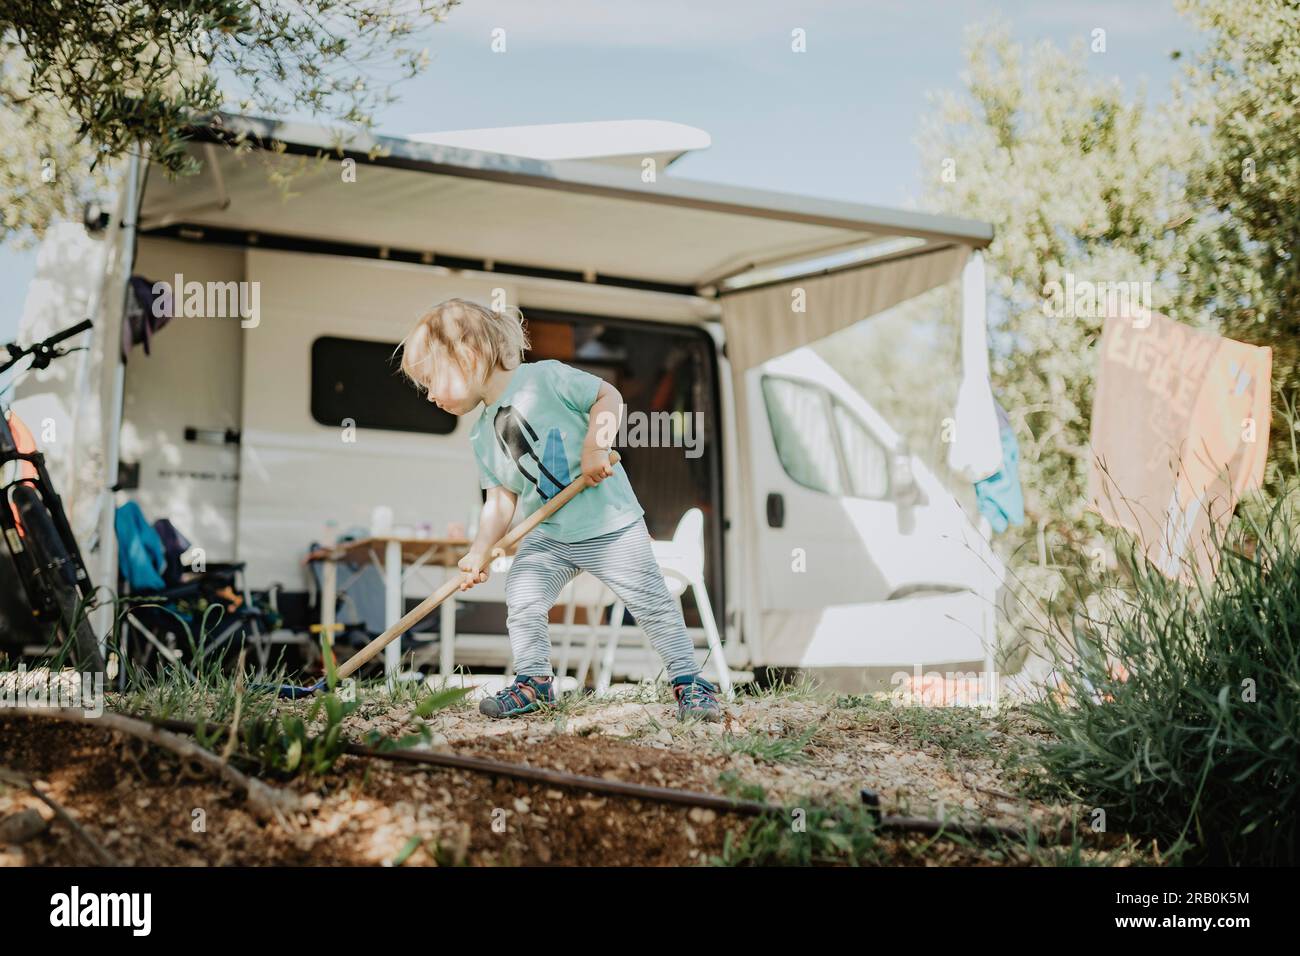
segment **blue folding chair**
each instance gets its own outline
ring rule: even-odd
[[[275,610],[261,608],[254,602],[243,581],[244,562],[208,564],[200,571],[188,569],[173,554],[171,562],[158,531],[146,522],[137,502],[129,501],[118,508],[115,518],[119,552],[119,566],[126,608],[119,649],[123,660],[118,682],[124,687],[132,633],[142,638],[140,659],[134,665],[147,668],[155,657],[182,670],[193,680],[206,661],[218,660],[247,641],[257,655],[259,675],[265,674],[271,647],[263,638],[276,629]]]

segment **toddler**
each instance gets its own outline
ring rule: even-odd
[[[609,448],[616,434],[623,399],[615,388],[598,377],[554,360],[523,363],[527,340],[519,310],[495,311],[468,300],[450,299],[425,314],[403,342],[402,370],[438,407],[459,417],[484,406],[469,435],[486,496],[472,548],[460,561],[462,591],[487,580],[491,546],[508,531],[518,504],[530,515],[580,474],[589,486],[526,537],[516,553],[506,581],[507,625],[517,675],[513,685],[482,701],[480,711],[493,719],[526,714],[556,700],[547,618],[561,590],[580,570],[592,573],[623,601],[662,659],[672,684],[679,718],[721,719],[715,687],[700,675],[680,609],[668,589],[653,554],[642,510],[622,466],[609,463]]]

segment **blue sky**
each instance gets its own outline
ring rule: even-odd
[[[921,191],[915,136],[928,109],[927,92],[961,87],[963,31],[970,25],[1002,17],[1021,41],[1087,42],[1094,28],[1106,29],[1107,51],[1088,55],[1094,73],[1118,76],[1131,91],[1144,81],[1153,100],[1162,98],[1176,69],[1168,52],[1196,46],[1196,34],[1167,0],[1072,0],[1068,3],[971,0],[806,0],[797,4],[776,0],[556,0],[467,0],[427,34],[432,63],[426,73],[400,87],[401,99],[379,117],[380,131],[391,134],[529,124],[621,119],[664,119],[701,127],[712,136],[712,147],[685,157],[672,167],[676,176],[886,205],[905,205]],[[0,342],[14,335],[35,256],[0,247]],[[790,52],[791,30],[806,30],[807,53]],[[507,52],[494,54],[490,47],[493,28],[505,29]]]

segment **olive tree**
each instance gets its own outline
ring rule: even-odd
[[[393,99],[393,85],[418,73],[428,57],[417,41],[423,30],[444,19],[456,0],[7,0],[0,9],[0,180],[7,200],[0,238],[43,228],[53,215],[68,211],[104,163],[145,145],[152,160],[175,174],[194,171],[186,145],[192,129],[222,107],[276,116],[307,113],[342,127],[369,128],[377,110]]]

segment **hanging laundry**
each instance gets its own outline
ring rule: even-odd
[[[982,256],[976,252],[971,254],[962,272],[962,320],[961,339],[962,373],[954,415],[955,430],[948,454],[948,464],[953,473],[973,482],[989,478],[998,472],[1003,460],[995,405],[991,388],[988,350],[985,281]]]
[[[165,560],[164,581],[168,587],[174,587],[180,584],[187,567],[182,562],[182,557],[192,546],[190,541],[166,518],[159,518],[152,525],[163,547]]]
[[[1010,525],[1021,526],[1024,522],[1024,508],[1023,493],[1018,471],[1019,455],[1018,442],[1009,416],[1001,404],[995,400],[995,410],[997,414],[1002,452],[1002,466],[998,472],[988,478],[974,483],[979,511],[989,522],[994,533],[1004,532]]]
[[[1092,417],[1089,504],[1110,524],[1133,532],[1144,554],[1168,577],[1191,580],[1194,570],[1211,577],[1217,568],[1216,538],[1220,541],[1239,498],[1262,483],[1268,448],[1271,388],[1271,350],[1230,340],[1210,331],[1194,329],[1153,311],[1136,316],[1119,315],[1106,318],[1100,348],[1100,364]]]
[[[153,335],[172,319],[172,310],[169,299],[162,294],[154,292],[155,283],[141,276],[131,276],[129,286],[130,290],[122,324],[122,339],[121,346],[123,363],[127,362],[131,349],[137,344],[143,344],[146,356],[150,354]]]
[[[118,544],[118,557],[120,572],[134,593],[145,593],[164,590],[166,586],[162,574],[166,565],[164,545],[157,532],[146,520],[137,502],[128,500],[117,508],[115,514],[115,531]]]

